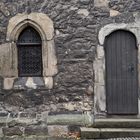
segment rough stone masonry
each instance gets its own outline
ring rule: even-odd
[[[21,139],[35,139],[43,140],[49,136],[66,136],[79,130],[79,126],[91,126],[94,119],[94,99],[94,67],[93,62],[97,56],[96,52],[98,44],[98,31],[104,26],[111,23],[131,23],[135,22],[135,14],[140,12],[140,0],[28,0],[0,0],[0,52],[5,54],[8,50],[6,45],[2,45],[10,42],[6,39],[7,35],[8,25],[11,18],[19,14],[41,13],[45,14],[53,21],[54,31],[54,36],[53,36],[56,55],[58,72],[53,77],[53,87],[49,88],[45,88],[44,80],[40,77],[14,77],[9,80],[1,74],[0,83],[0,139],[12,140]],[[2,68],[5,62],[9,61],[9,56],[0,58],[0,68]],[[7,68],[4,73],[8,72]],[[32,85],[36,85],[34,89]],[[14,88],[16,87],[22,87],[20,88]]]

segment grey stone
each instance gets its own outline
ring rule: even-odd
[[[91,128],[88,128],[82,127],[80,128],[81,134],[81,138],[84,139],[89,139],[100,138],[100,129],[94,128],[95,129]]]
[[[93,126],[97,128],[140,128],[140,119],[136,119],[132,118],[133,119],[125,118],[126,119],[120,118],[116,119],[114,118],[106,119],[101,118],[99,119],[95,119],[94,122]]]
[[[112,17],[116,16],[120,14],[120,12],[115,10],[110,10],[110,16]]]
[[[15,127],[16,125],[20,125],[14,120],[11,121],[6,124],[10,127]]]
[[[100,116],[106,112],[105,87],[104,77],[105,67],[105,62],[103,48],[96,48],[100,45],[103,46],[105,37],[114,30],[121,29],[129,30],[135,34],[137,38],[137,43],[140,44],[139,37],[140,39],[139,30],[140,18],[138,13],[140,9],[140,2],[136,0],[58,0],[31,0],[27,2],[26,0],[1,0],[0,3],[0,76],[1,74],[0,83],[0,110],[8,112],[8,117],[4,113],[0,120],[0,125],[4,127],[9,125],[10,129],[15,126],[26,125],[30,126],[32,125],[39,126],[43,122],[54,125],[58,124],[62,125],[85,125],[92,126],[94,118],[92,114],[96,115],[96,111],[99,111]],[[41,35],[43,48],[42,54],[47,57],[43,57],[43,63],[45,68],[43,80],[34,77],[32,81],[27,82],[27,78],[18,78],[17,45],[16,45],[18,36],[23,28],[27,26],[26,22],[33,25],[32,26],[41,34],[47,33],[46,38]],[[72,111],[82,112],[82,114],[77,114],[77,116],[73,113],[66,115],[57,115],[48,116],[48,114],[54,112],[54,111],[66,113]],[[45,88],[28,88],[26,84],[34,87],[35,82],[41,87],[45,83]],[[31,136],[24,138],[30,140],[35,139],[44,140],[43,136],[39,138]],[[12,138],[7,136],[6,140],[19,140],[19,137]],[[30,128],[30,135],[36,132],[37,129]],[[55,34],[49,30],[54,26]],[[17,79],[13,81],[5,78],[15,78]],[[18,123],[10,122],[14,119]],[[37,21],[38,25],[31,21]],[[27,19],[24,23],[20,21]],[[88,110],[89,114],[85,114]],[[50,20],[46,19],[48,16]],[[18,29],[17,27],[22,27]]]
[[[3,129],[3,134],[7,136],[12,136],[17,135],[22,136],[23,134],[23,133],[19,127],[13,127],[9,128],[3,128],[2,131]]]
[[[38,136],[43,135],[43,136],[48,135],[48,128],[47,127],[39,126],[28,126],[30,127],[26,127],[25,130],[24,134],[30,136],[30,135],[34,135]]]
[[[94,139],[94,138],[101,139],[115,138],[126,137],[139,137],[140,135],[140,129],[128,128],[99,128],[101,129],[95,128],[81,128],[81,138]]]
[[[15,78],[4,78],[4,84],[3,82],[4,88],[5,90],[9,90],[13,88]]]
[[[43,78],[41,77],[33,77],[34,83],[40,87],[45,85],[44,82]]]
[[[97,7],[103,7],[103,6],[107,7],[108,5],[108,0],[94,0],[94,6]]]
[[[60,115],[54,115],[48,116],[47,120],[47,124],[52,125],[56,125],[54,124],[61,125],[66,125],[64,124],[71,125],[90,125],[88,126],[92,125],[93,121],[92,123],[93,116],[90,114],[84,114],[80,115],[76,114],[70,114],[64,115],[66,114],[62,114]]]
[[[55,125],[52,125],[48,126],[48,135],[52,137],[59,137],[68,136],[68,126]]]
[[[15,80],[14,86],[15,90],[16,88],[19,89],[23,89],[25,86],[26,80],[27,82],[27,77],[19,77],[19,78]]]
[[[79,9],[78,12],[78,14],[85,15],[83,16],[88,16],[89,14],[88,10],[86,9]]]
[[[9,113],[5,111],[0,111],[0,117],[7,117]]]
[[[81,0],[79,1],[83,4],[87,4],[85,5],[89,4],[90,0]]]
[[[115,129],[111,128],[110,129],[108,128],[102,128],[100,134],[101,132],[101,137],[104,138],[110,138],[125,137],[140,137],[140,129],[136,129],[130,128],[126,129],[128,128],[119,128],[121,129],[117,128],[119,129],[115,128],[117,129],[113,128]]]

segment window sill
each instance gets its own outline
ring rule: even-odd
[[[15,89],[20,90],[35,89],[52,89],[53,87],[53,78],[51,77],[20,77],[16,78],[4,78],[3,87],[4,90],[10,90]]]

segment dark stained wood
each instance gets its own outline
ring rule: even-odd
[[[107,112],[109,114],[137,114],[138,112],[138,78],[137,57],[137,53],[136,40],[134,35],[127,31],[119,30],[112,33],[106,38],[105,45],[106,68],[106,94],[107,100],[106,98]]]

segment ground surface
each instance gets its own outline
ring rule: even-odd
[[[116,138],[104,139],[88,139],[91,140],[140,140],[140,138],[130,137],[132,138],[128,137],[130,138]],[[85,140],[87,139],[82,139]]]

